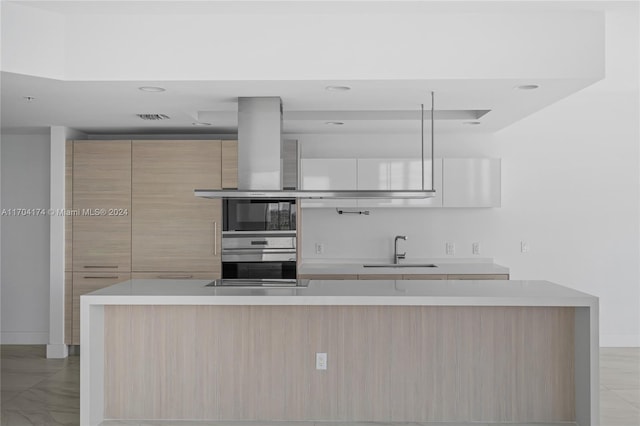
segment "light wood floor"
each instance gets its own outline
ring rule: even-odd
[[[45,359],[45,346],[2,345],[0,351],[1,375],[0,379],[1,401],[1,426],[79,426],[79,356],[72,356],[64,360]],[[601,426],[640,426],[640,348],[601,348],[601,387],[600,391],[601,411]],[[290,422],[261,422],[257,423],[235,422],[111,422],[104,422],[102,426],[205,426],[347,426],[384,426],[384,423],[356,423]],[[451,423],[441,424],[429,423],[425,426],[458,426]],[[405,426],[422,426],[415,423],[404,423]],[[488,426],[475,422],[472,426]],[[499,426],[512,426],[504,423]],[[566,422],[561,426],[569,426]]]

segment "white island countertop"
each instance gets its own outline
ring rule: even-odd
[[[437,280],[362,280],[310,280],[307,287],[276,288],[208,287],[208,280],[170,280],[134,279],[81,296],[83,303],[98,305],[132,304],[137,305],[391,305],[480,306],[597,306],[597,297],[546,281],[466,280],[457,281]]]

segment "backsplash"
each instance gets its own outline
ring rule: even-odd
[[[394,239],[395,235],[405,235],[407,240],[398,242],[399,251],[407,253],[407,259],[443,258],[489,258],[498,256],[497,247],[500,247],[499,227],[495,226],[500,214],[500,209],[370,209],[370,215],[339,215],[335,209],[302,209],[302,260],[339,259],[392,259]],[[473,243],[478,243],[477,255],[473,253]],[[454,248],[447,253],[447,245]]]

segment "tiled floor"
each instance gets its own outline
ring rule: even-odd
[[[1,415],[0,426],[74,426],[79,424],[79,356],[72,356],[64,360],[45,359],[45,346],[6,346],[0,346],[1,375],[0,379],[1,401]],[[640,426],[640,348],[601,348],[601,386],[600,390],[601,412],[601,426]],[[103,422],[103,426],[207,426],[255,426],[257,423],[232,422]],[[357,423],[291,422],[260,422],[261,426],[384,426],[384,423]],[[440,424],[429,423],[428,426],[457,426],[451,423]],[[420,426],[416,423],[404,423],[405,426]],[[473,423],[473,426],[487,426],[482,423]],[[513,426],[507,423],[499,426]]]

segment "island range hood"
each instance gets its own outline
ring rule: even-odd
[[[194,196],[208,198],[236,198],[245,199],[268,198],[280,199],[288,198],[327,199],[374,199],[407,198],[416,199],[429,198],[435,195],[434,187],[424,189],[424,124],[422,128],[423,185],[421,190],[306,190],[298,189],[298,171],[297,144],[292,145],[282,139],[282,103],[280,97],[240,97],[238,101],[238,189],[194,189]],[[433,95],[432,93],[431,136],[431,158],[433,158]],[[433,181],[433,168],[431,183]]]

